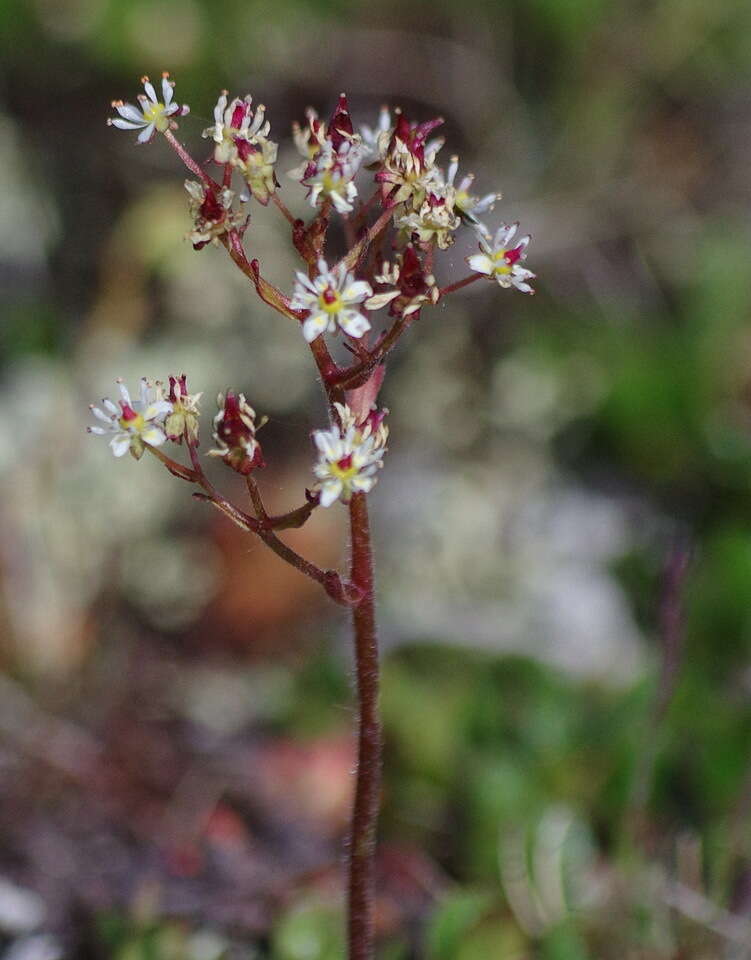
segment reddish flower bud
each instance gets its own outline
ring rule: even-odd
[[[247,475],[255,468],[265,466],[260,446],[255,438],[256,427],[255,412],[247,403],[243,394],[236,395],[231,391],[227,391],[226,397],[220,394],[218,398],[219,411],[214,420],[214,436],[217,447],[209,451],[209,455],[221,457],[227,465],[242,475]]]
[[[354,132],[349,110],[346,94],[342,93],[339,98],[338,103],[332,114],[328,127],[329,133],[329,137],[333,145],[334,150],[338,152],[342,144],[353,136]]]

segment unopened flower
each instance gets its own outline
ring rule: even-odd
[[[255,412],[246,401],[243,394],[236,395],[230,390],[225,395],[219,394],[217,402],[220,410],[215,417],[213,434],[217,447],[207,452],[209,456],[221,457],[225,463],[240,474],[247,475],[255,468],[264,465],[261,449],[255,437],[256,431]]]
[[[90,404],[91,413],[106,426],[91,426],[87,428],[88,432],[102,436],[111,435],[110,445],[114,455],[121,458],[129,449],[134,459],[141,459],[146,445],[159,446],[165,442],[166,436],[162,423],[172,410],[172,404],[160,395],[146,378],[142,378],[140,384],[140,400],[133,401],[124,383],[118,380],[120,396],[119,407],[108,398],[103,398],[102,403],[104,410]]]
[[[219,164],[225,164],[234,161],[242,144],[256,143],[258,139],[267,137],[270,130],[270,124],[265,119],[265,105],[259,105],[253,112],[252,105],[252,97],[248,95],[242,99],[236,97],[228,104],[228,91],[224,90],[220,95],[214,109],[214,125],[205,129],[201,135],[205,138],[211,138],[214,142],[214,161]]]
[[[187,388],[187,376],[183,374],[178,378],[169,375],[169,388],[168,399],[171,409],[164,422],[164,431],[168,439],[178,443],[182,443],[183,435],[187,438],[188,443],[195,445],[198,441],[199,431],[198,406],[202,393],[189,394]]]
[[[311,342],[324,332],[335,332],[338,327],[351,337],[360,338],[370,327],[370,323],[357,307],[373,294],[370,284],[364,281],[355,281],[353,274],[348,272],[343,264],[331,270],[324,259],[318,261],[318,275],[311,279],[301,272],[296,273],[297,280],[290,305],[294,310],[306,310],[310,312],[303,324],[303,333],[307,341]]]
[[[495,202],[501,198],[501,193],[489,193],[480,198],[470,193],[475,177],[471,173],[464,176],[456,187],[455,182],[459,164],[458,157],[452,157],[445,177],[445,186],[453,191],[454,204],[458,212],[471,223],[478,224],[477,215],[493,209]]]
[[[216,191],[197,181],[185,180],[185,187],[189,195],[190,212],[194,225],[188,236],[195,249],[199,250],[210,243],[217,243],[220,236],[228,231],[240,227],[246,219],[240,212],[232,212],[232,205],[235,195],[232,190],[225,188]]]
[[[377,470],[382,467],[388,428],[382,423],[385,412],[372,411],[365,423],[357,424],[353,413],[347,406],[336,404],[341,424],[327,431],[320,430],[313,433],[313,439],[318,452],[318,461],[313,468],[317,480],[316,487],[320,493],[320,505],[327,508],[338,499],[347,504],[354,493],[370,491],[377,481]]]
[[[454,211],[453,199],[450,192],[441,195],[431,191],[418,210],[413,210],[396,220],[396,226],[412,238],[423,244],[435,243],[439,249],[447,249],[454,241],[452,234],[461,224],[460,218]]]
[[[534,290],[527,281],[535,277],[534,273],[520,265],[526,257],[526,249],[530,240],[528,235],[521,238],[511,247],[511,242],[518,228],[518,222],[510,225],[501,224],[493,238],[483,226],[478,231],[481,252],[466,259],[467,263],[473,271],[483,274],[496,281],[501,287],[508,288],[513,286],[521,292],[533,294]]]
[[[141,78],[146,94],[138,94],[139,107],[119,100],[113,101],[112,105],[120,116],[115,118],[108,118],[107,123],[121,129],[139,129],[143,128],[137,139],[140,144],[150,140],[156,131],[164,132],[177,126],[173,118],[188,114],[190,108],[186,105],[181,106],[173,101],[174,82],[169,79],[169,73],[162,73],[162,100],[160,101],[152,84],[147,76]]]

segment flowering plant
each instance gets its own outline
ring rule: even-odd
[[[386,410],[377,406],[388,354],[424,311],[481,277],[531,295],[534,274],[522,266],[530,237],[515,238],[518,224],[501,224],[493,234],[477,217],[492,210],[500,194],[472,195],[473,175],[458,178],[459,160],[453,156],[445,172],[436,160],[444,141],[431,135],[444,121],[413,122],[400,110],[382,109],[375,125],[354,128],[345,94],[341,94],[328,122],[309,108],[305,124],[293,127],[293,139],[303,161],[287,175],[306,190],[313,217],[307,222],[293,216],[282,199],[276,167],[278,152],[264,106],[222,91],[214,109],[214,124],[202,132],[214,145],[209,161],[199,164],[176,137],[177,120],[190,111],[173,100],[174,83],[163,73],[160,98],[146,76],[138,107],[115,100],[111,126],[138,131],[138,143],[147,143],[161,134],[194,177],[186,182],[192,226],[187,235],[196,250],[222,245],[263,302],[299,326],[317,367],[329,410],[329,426],[313,431],[314,480],[301,506],[277,516],[267,512],[255,474],[266,464],[257,433],[263,423],[241,393],[228,390],[219,396],[213,430],[214,448],[206,451],[245,478],[250,506],[231,503],[206,476],[200,455],[199,394],[189,394],[186,374],[169,377],[167,385],[142,379],[137,402],[121,381],[119,406],[109,399],[90,409],[99,423],[88,428],[91,433],[109,437],[114,456],[152,454],[175,476],[201,488],[196,496],[213,505],[352,611],[359,715],[358,760],[349,855],[349,957],[370,960],[374,950],[374,851],[380,787],[381,733],[378,706],[378,669],[372,552],[366,495],[374,490],[387,448]],[[330,508],[339,501],[347,506],[350,519],[351,567],[347,576],[320,568],[294,551],[278,536],[281,530],[302,526],[317,508]],[[288,224],[290,240],[302,263],[288,294],[264,278],[259,261],[252,257],[252,201],[275,205]],[[461,228],[475,232],[480,252],[468,258],[469,275],[441,286],[434,273],[435,254],[450,247]],[[332,218],[338,217],[347,247],[333,263]],[[352,356],[345,366],[335,360],[329,347],[339,337]],[[184,445],[189,463],[181,463],[164,451],[167,444]],[[369,180],[373,185],[369,196],[361,196]]]

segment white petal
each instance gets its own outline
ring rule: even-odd
[[[144,88],[149,98],[153,103],[157,103],[158,99],[154,88],[151,82],[147,80],[144,84]]]
[[[93,416],[109,425],[112,423],[112,417],[107,415],[97,407],[92,405],[90,408],[90,410]]]
[[[371,326],[366,317],[357,311],[353,310],[341,310],[337,316],[339,326],[349,335],[355,338],[360,338]]]
[[[122,457],[128,450],[130,446],[130,435],[126,433],[121,433],[114,436],[110,442],[111,448],[115,457]]]
[[[473,214],[481,213],[492,210],[497,199],[499,199],[499,194],[491,193],[482,198],[473,206],[472,211]]]
[[[313,281],[308,276],[301,272],[297,270],[296,276],[299,283],[311,291],[317,296],[318,290]]]
[[[505,224],[501,224],[494,238],[493,244],[496,249],[507,249],[512,238],[516,232],[519,226],[518,221],[509,225]]]
[[[138,122],[133,122],[124,120],[117,118],[113,118],[109,123],[119,129],[130,130],[138,129],[146,125],[144,121]]]
[[[326,331],[329,324],[329,318],[327,314],[323,313],[316,313],[307,318],[303,324],[303,334],[307,342],[311,342],[316,339],[319,335]]]
[[[118,380],[118,385],[120,393],[122,399],[128,406],[132,406],[131,396],[130,395],[126,385],[122,380]]]
[[[120,411],[114,403],[108,398],[103,398],[102,402],[105,408],[110,411],[110,413],[116,417],[120,417]]]
[[[334,479],[323,484],[320,493],[320,497],[319,504],[324,507],[329,507],[338,499],[342,492],[342,482],[338,479]]]
[[[154,124],[150,123],[142,132],[137,138],[137,142],[142,143],[148,142],[152,136],[155,130]]]
[[[365,305],[368,310],[379,310],[401,294],[399,290],[393,290],[376,294],[365,301]]]
[[[147,443],[153,446],[160,446],[165,442],[166,436],[162,430],[157,426],[152,423],[141,430],[141,438]]]
[[[472,270],[489,276],[493,274],[493,264],[488,256],[484,254],[476,254],[466,259],[467,263]]]
[[[350,284],[342,293],[342,298],[347,302],[354,303],[358,303],[373,295],[373,291],[369,283],[362,281],[357,281]]]
[[[139,124],[139,125],[143,125],[144,121],[143,114],[138,108],[133,105],[128,103],[116,104],[115,108],[121,117]],[[112,120],[114,124],[116,121]]]
[[[330,191],[329,195],[338,213],[349,213],[354,209],[352,204],[348,202],[336,191]]]
[[[108,434],[110,431],[95,425],[87,427],[87,432],[100,436]]]
[[[364,492],[369,492],[376,483],[376,479],[375,477],[359,474],[351,479],[350,482],[351,486],[356,490]]]
[[[162,77],[162,87],[163,101],[166,107],[169,107],[172,101],[173,95],[173,89],[172,85],[167,77]]]

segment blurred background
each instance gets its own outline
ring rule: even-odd
[[[748,260],[751,198],[751,6],[741,0],[468,0],[464,2],[307,0],[3,0],[0,4],[0,310],[0,956],[5,960],[80,958],[332,960],[343,957],[341,874],[353,759],[348,617],[263,547],[197,502],[153,461],[113,460],[106,444],[86,435],[87,405],[125,381],[187,371],[191,389],[204,391],[204,437],[217,392],[231,385],[271,419],[261,436],[269,466],[259,478],[275,513],[297,506],[310,476],[309,433],[325,416],[300,333],[262,305],[219,249],[191,249],[183,171],[163,140],[137,149],[133,136],[105,126],[111,98],[134,99],[140,74],[170,70],[190,111],[179,132],[197,155],[220,88],[266,103],[283,171],[296,165],[288,129],[310,103],[326,114],[345,88],[356,122],[373,123],[382,102],[403,106],[417,119],[446,117],[444,158],[458,152],[481,193],[504,192],[491,221],[520,219],[533,236],[527,264],[539,275],[534,299],[479,282],[423,316],[393,356],[383,398],[392,412],[390,454],[370,504],[377,533],[386,747],[378,916],[382,960],[707,960],[751,958],[751,328]],[[289,290],[295,265],[281,216],[254,204],[249,246],[269,277]],[[342,508],[321,511],[288,541],[329,566],[344,563]],[[460,278],[468,240],[439,258],[439,280]],[[306,210],[303,191],[283,178],[283,197],[296,212]],[[219,471],[222,488],[241,496],[240,486]]]

